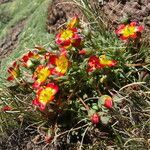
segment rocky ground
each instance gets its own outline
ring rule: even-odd
[[[107,0],[106,2],[105,0],[103,7],[104,11],[109,18],[115,23],[119,23],[122,18],[130,17],[133,21],[134,20],[138,21],[144,25],[146,30],[150,30],[150,1],[148,0]]]
[[[121,20],[128,18],[130,18],[139,22],[144,25],[146,30],[149,31],[150,29],[150,1],[148,0],[101,0],[99,3],[100,7],[99,7],[106,15],[113,25],[119,24]],[[56,31],[66,20],[75,14],[77,14],[82,18],[83,16],[80,10],[79,9],[72,1],[68,0],[53,0],[53,3],[49,6],[48,13],[47,28],[50,33],[52,33]],[[93,2],[96,1],[98,0],[93,0]]]
[[[78,6],[73,3],[72,1],[68,0],[53,0],[52,4],[49,5],[48,10],[47,25],[47,29],[49,33],[56,33],[59,29],[63,28],[63,24],[70,18],[74,16],[74,14],[76,14],[80,16],[81,19],[83,16],[81,11],[78,7]]]

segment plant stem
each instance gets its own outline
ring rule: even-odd
[[[87,111],[90,109],[88,105],[86,104],[85,103],[78,95],[78,100],[83,104]]]

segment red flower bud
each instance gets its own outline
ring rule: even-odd
[[[53,137],[49,136],[45,136],[45,140],[44,138],[45,143],[51,143],[53,139]]]
[[[7,105],[6,105],[2,107],[1,110],[2,112],[3,110],[3,112],[12,110],[12,107]]]
[[[91,122],[94,124],[98,124],[100,121],[100,116],[99,115],[95,113],[95,115],[94,113],[91,117]]]
[[[106,108],[111,109],[113,106],[113,102],[111,97],[109,97],[105,99],[104,105]]]
[[[80,49],[79,54],[84,55],[86,54],[86,50],[84,49],[82,50],[81,51]]]

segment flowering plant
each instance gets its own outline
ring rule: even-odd
[[[23,91],[27,90],[28,92],[32,93],[33,98],[30,102],[30,108],[38,111],[49,119],[52,119],[52,113],[55,119],[68,110],[75,112],[75,117],[81,120],[83,119],[92,125],[97,126],[111,124],[113,117],[111,112],[118,107],[120,101],[115,99],[116,89],[118,90],[117,82],[121,86],[129,82],[128,78],[124,76],[124,71],[128,71],[128,66],[133,64],[128,64],[125,53],[126,47],[116,50],[112,50],[108,48],[100,47],[95,35],[91,32],[85,32],[84,25],[83,27],[77,15],[67,23],[65,29],[56,34],[54,41],[55,41],[55,46],[50,44],[49,49],[37,46],[16,60],[8,70],[9,75],[8,80],[14,83],[17,83],[17,86],[22,88]],[[139,34],[144,28],[133,21],[129,24],[125,25],[120,25],[116,31],[116,33],[122,41],[124,40],[140,38]],[[48,136],[46,139],[54,139]],[[105,46],[105,42],[101,44]]]
[[[90,83],[90,79],[97,77],[101,75],[104,70],[110,71],[118,66],[119,62],[113,59],[105,53],[104,55],[102,50],[96,49],[89,54],[86,49],[87,49],[85,40],[89,38],[84,35],[83,29],[80,23],[78,16],[75,16],[67,23],[66,28],[58,33],[55,38],[56,45],[57,49],[53,50],[52,48],[48,50],[40,46],[36,46],[34,50],[31,50],[19,58],[13,65],[13,66],[8,69],[10,76],[8,79],[12,78],[13,79],[17,79],[17,82],[22,82],[22,79],[25,83],[29,81],[25,79],[30,79],[31,83],[28,83],[29,86],[35,94],[35,98],[32,102],[33,106],[38,107],[40,111],[44,111],[48,110],[52,101],[55,101],[56,104],[59,99],[68,106],[72,103],[71,100],[72,99],[78,103],[78,97],[83,99],[83,95],[87,94],[91,94],[95,87]],[[112,99],[108,95],[108,101],[104,102],[105,109],[109,108],[109,109],[113,107]],[[84,92],[80,95],[78,89],[79,87],[81,91],[85,89],[85,86],[89,88],[89,93]],[[88,112],[92,109],[82,100],[81,100]],[[92,115],[94,115],[95,111],[86,114],[89,115],[89,121]],[[100,104],[99,107],[97,102],[98,111],[96,112],[101,112],[102,107]],[[24,67],[29,71],[27,73],[24,73]],[[69,94],[73,94],[71,98],[67,98]],[[100,96],[98,92],[95,96],[98,98]],[[107,72],[102,74],[105,75],[107,76]],[[71,91],[75,92],[74,95]],[[85,117],[86,113],[83,113]],[[29,76],[27,78],[26,74]],[[80,109],[79,107],[75,109]],[[98,76],[95,73],[97,72]]]
[[[118,30],[117,28],[116,33],[120,38],[122,40],[135,39],[140,37],[142,30],[143,32],[144,27],[140,25],[137,24],[139,23],[132,21],[134,22],[132,22],[128,24],[123,24],[119,25]]]

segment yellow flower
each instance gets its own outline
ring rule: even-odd
[[[64,33],[63,31],[60,37],[62,40],[67,40],[71,38],[72,38],[73,34],[72,30],[64,30]]]
[[[126,25],[124,24],[119,25],[118,29],[116,30],[116,34],[119,35],[120,39],[122,40],[126,40],[130,38],[134,39],[138,37],[140,37],[141,33],[144,29],[144,27],[137,24],[137,22],[131,22],[131,23]]]
[[[72,29],[67,29],[62,31],[56,35],[56,44],[60,45],[60,46],[65,48],[68,49],[72,47],[72,46],[77,47],[81,44],[81,38],[79,34],[78,35],[78,30],[75,28],[70,28]]]
[[[80,21],[77,15],[75,15],[67,24],[67,28],[75,28],[79,26],[79,21]]]
[[[134,35],[137,30],[136,29],[134,26],[127,25],[124,29],[125,30],[123,30],[119,33],[123,34],[123,36],[127,37],[131,35]]]
[[[69,64],[68,59],[63,55],[61,56],[57,59],[56,60],[56,69],[55,67],[56,71],[57,71],[62,74],[65,74],[67,71]]]
[[[51,73],[54,75],[62,76],[63,75],[67,72],[69,66],[69,62],[66,56],[65,55],[61,55],[59,56],[55,56],[51,57],[49,64],[55,65],[55,67],[51,69]]]
[[[101,55],[99,58],[99,62],[101,66],[105,67],[106,66],[112,67],[116,65],[117,62],[114,60],[110,60],[106,58],[106,55]]]
[[[36,97],[33,101],[33,104],[39,107],[41,109],[39,110],[44,110],[47,104],[51,102],[54,98],[54,96],[58,91],[58,86],[53,83],[50,83],[45,86],[38,88],[38,89],[36,93]]]
[[[33,74],[33,79],[35,79],[35,81],[33,85],[33,87],[37,88],[42,84],[44,83],[51,73],[51,71],[48,66],[39,65],[35,71],[34,76]]]
[[[49,87],[47,88],[44,89],[44,91],[43,89],[39,95],[39,100],[42,104],[46,104],[50,101],[53,96],[55,92],[55,90]]]

